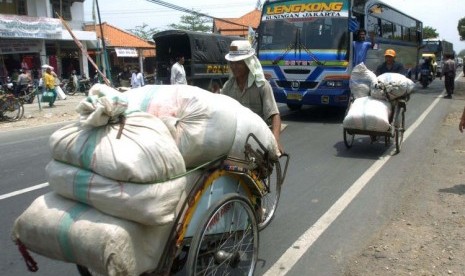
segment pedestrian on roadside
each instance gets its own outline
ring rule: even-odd
[[[280,151],[283,152],[283,149],[280,143],[281,121],[280,113],[275,100],[272,89],[269,83],[265,78],[259,59],[255,56],[255,52],[248,40],[237,40],[231,42],[229,53],[224,58],[229,61],[231,75],[228,81],[226,82],[221,90],[222,94],[232,97],[261,117],[266,122],[271,124],[271,129],[278,145]]]
[[[52,70],[53,67],[48,66],[46,69],[46,70],[43,77],[44,81],[45,88],[47,92],[52,92],[53,94],[53,96],[49,103],[49,107],[54,107],[54,103],[57,97],[57,93],[55,89],[55,85],[56,81],[53,73]]]
[[[132,74],[131,81],[131,86],[133,89],[136,88],[144,86],[144,83],[143,76],[139,69],[137,68],[135,68]]]
[[[396,54],[395,50],[391,49],[387,49],[384,54],[385,58],[385,62],[378,66],[375,74],[378,76],[384,73],[398,73],[404,75],[406,74],[406,71],[402,63],[398,62],[395,61],[396,55]]]
[[[374,32],[370,32],[370,41],[366,41],[366,30],[364,29],[359,29],[356,33],[356,39],[353,43],[354,54],[353,57],[353,65],[354,67],[359,64],[363,62],[364,63],[366,63],[366,59],[367,53],[369,49],[373,49],[375,45],[374,38]]]
[[[444,98],[451,99],[454,91],[454,84],[456,73],[456,67],[453,54],[445,54],[444,56],[445,60],[443,64],[442,72],[444,76],[445,87],[447,95],[444,96]]]
[[[171,68],[171,72],[170,83],[173,84],[187,84],[186,75],[183,64],[184,64],[185,60],[185,59],[182,55],[178,54],[177,56],[176,54],[176,61]]]

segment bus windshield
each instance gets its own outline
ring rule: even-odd
[[[309,17],[296,21],[292,19],[283,19],[264,21],[262,23],[260,32],[259,50],[276,50],[280,51],[291,50],[312,50],[316,49],[323,50],[347,50],[349,45],[348,40],[349,36],[348,31],[348,23],[347,18],[331,17]]]

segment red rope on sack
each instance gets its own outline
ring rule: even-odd
[[[35,261],[31,256],[27,250],[26,246],[18,239],[17,238],[16,243],[21,254],[24,260],[29,271],[34,272],[38,271],[38,267],[36,262]]]

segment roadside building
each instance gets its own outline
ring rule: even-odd
[[[238,18],[221,18],[226,21],[215,19],[213,22],[213,33],[218,33],[222,35],[231,36],[238,36],[246,38],[249,36],[251,31],[255,32],[259,25],[260,21],[261,11],[256,9]],[[224,21],[236,23],[236,24],[229,23]]]
[[[69,33],[58,18],[57,13],[62,15],[86,51],[91,42],[97,41],[95,31],[84,31],[84,0],[9,0],[0,2],[0,81],[18,69],[38,69],[44,64],[48,64],[54,67],[57,74],[62,77],[67,77],[72,70],[82,73],[88,74],[88,62],[86,57],[80,50]]]
[[[153,73],[155,66],[154,62],[155,54],[155,46],[154,42],[147,41],[129,32],[104,22],[102,24],[100,29],[100,25],[88,24],[85,25],[85,30],[95,32],[97,35],[98,39],[101,39],[103,29],[103,36],[105,39],[105,46],[110,67],[112,74],[112,79],[115,79],[117,74],[121,72],[125,68],[139,68],[145,75]],[[98,48],[103,47],[101,42],[99,46],[93,45],[95,51],[91,51],[91,56],[95,56],[99,53]]]

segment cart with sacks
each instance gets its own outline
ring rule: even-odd
[[[343,121],[343,137],[345,146],[350,149],[353,145],[355,140],[355,135],[366,135],[370,136],[372,142],[378,140],[379,137],[383,137],[386,146],[391,145],[391,138],[395,141],[396,154],[400,152],[405,130],[406,130],[405,121],[406,104],[414,87],[414,82],[403,75],[396,73],[387,73],[377,76],[362,63],[354,67],[351,76],[349,84],[351,91],[351,100],[348,106],[345,117]]]
[[[53,159],[46,167],[49,183],[52,191],[36,199],[14,222],[12,236],[31,271],[39,269],[29,251],[54,259],[76,264],[81,275],[213,275],[252,275],[257,262],[259,231],[268,225],[274,216],[289,161],[289,155],[279,153],[277,143],[267,125],[255,114],[227,96],[215,94],[187,85],[165,86],[147,86],[121,93],[98,83],[89,91],[89,96],[78,105],[77,110],[81,115],[80,122],[63,127],[51,135],[49,143]]]

